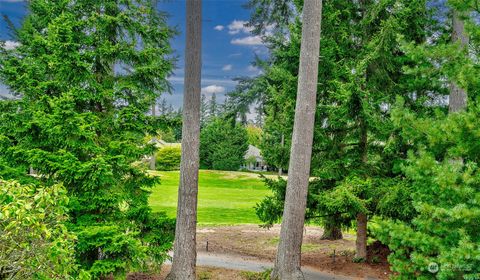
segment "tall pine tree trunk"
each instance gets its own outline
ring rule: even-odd
[[[294,279],[304,279],[301,269],[301,250],[310,170],[314,125],[316,106],[316,100],[321,23],[322,0],[304,1],[302,35],[298,84],[293,136],[288,173],[288,179],[285,203],[279,244],[274,269],[272,273],[272,278],[285,280]]]
[[[186,0],[186,36],[184,98],[183,115],[182,142],[182,147],[177,215],[172,269],[167,279],[184,280],[195,280],[196,250],[197,199],[198,191],[199,152],[200,126],[201,64],[201,26],[202,0]]]
[[[449,108],[450,113],[462,111],[466,109],[467,103],[467,95],[464,89],[463,89],[453,81],[450,85]],[[465,31],[464,23],[460,16],[459,11],[453,10],[452,35],[452,41],[455,43],[459,42],[463,52],[467,47],[468,49],[469,39]]]
[[[360,261],[360,260],[365,261],[367,258],[367,215],[363,213],[358,213],[356,217],[357,228],[356,245],[356,249],[355,258]]]
[[[338,240],[343,238],[343,234],[342,233],[341,228],[339,225],[339,215],[333,215],[329,217],[326,217],[323,223],[324,229],[324,231],[320,239],[323,240]]]

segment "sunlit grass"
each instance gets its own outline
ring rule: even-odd
[[[199,176],[199,187],[198,220],[199,224],[253,224],[260,223],[255,213],[254,206],[270,193],[260,176],[254,173],[205,170],[201,170]],[[178,185],[179,181],[179,171],[160,171],[152,173],[161,177],[161,183],[153,189],[150,198],[150,205],[154,211],[165,211],[169,217],[175,217],[176,213]]]

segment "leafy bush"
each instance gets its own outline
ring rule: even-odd
[[[270,276],[272,271],[273,270],[269,269],[262,272],[256,272],[242,271],[241,274],[242,277],[247,280],[266,280],[271,279]]]
[[[67,210],[68,199],[64,188],[59,185],[55,185],[47,188],[37,187],[33,185],[21,185],[15,181],[0,181],[0,279],[88,279],[89,275],[85,273],[78,273],[74,258],[74,242],[76,237],[66,229],[65,223],[68,219]]]
[[[156,166],[157,170],[168,171],[175,170],[179,170],[180,168],[181,154],[181,147],[179,146],[173,146],[169,147],[164,147],[158,150],[157,154],[156,155]]]

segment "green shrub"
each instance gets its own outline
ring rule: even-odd
[[[208,280],[212,279],[211,273],[207,271],[203,271],[198,274],[198,279],[201,280]]]
[[[59,185],[55,185],[47,188],[37,187],[33,185],[21,185],[17,182],[0,180],[0,279],[88,279],[89,275],[85,273],[78,273],[74,258],[74,243],[76,236],[69,232],[64,223],[68,220],[67,209],[68,199],[64,188]]]
[[[179,170],[180,168],[181,154],[181,147],[179,146],[172,146],[168,147],[164,147],[159,150],[156,155],[156,168],[157,170],[166,171]]]
[[[270,279],[270,277],[272,270],[270,269],[267,270],[262,272],[256,272],[242,271],[241,274],[242,278],[243,278],[246,280],[266,280]]]

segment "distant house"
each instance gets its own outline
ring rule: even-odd
[[[246,153],[244,159],[245,157],[245,163],[243,167],[248,170],[253,171],[265,171],[267,170],[267,166],[262,156],[261,155],[261,150],[253,145],[249,145]]]

